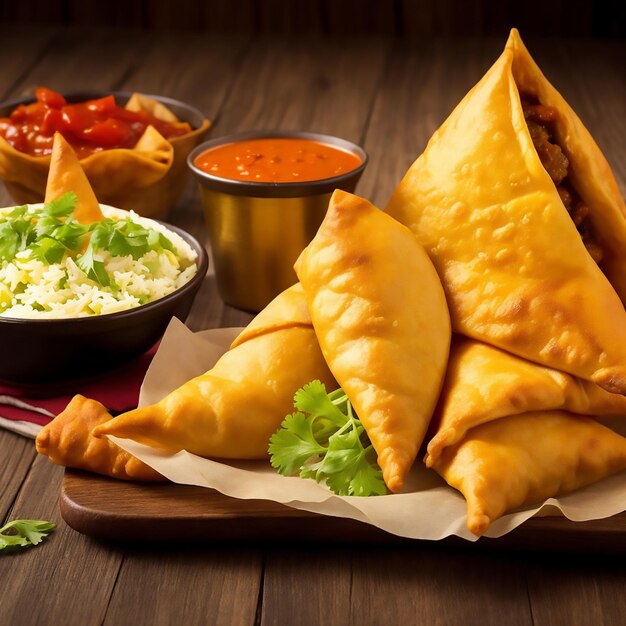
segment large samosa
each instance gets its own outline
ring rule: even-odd
[[[296,271],[305,293],[310,315],[324,356],[334,377],[346,393],[362,423],[376,452],[385,482],[391,491],[399,491],[423,441],[440,390],[447,361],[450,339],[450,323],[444,293],[434,268],[423,249],[409,230],[362,198],[340,191],[334,191],[326,216],[315,237],[296,262]]]
[[[610,392],[626,394],[626,235],[626,210],[608,163],[580,120],[534,62],[514,29],[501,56],[434,134],[423,153],[411,167],[389,201],[387,212],[411,228],[434,262],[445,288],[454,331],[493,345],[530,360],[595,382]]]

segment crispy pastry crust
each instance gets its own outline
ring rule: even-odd
[[[577,414],[599,416],[626,415],[626,397],[608,392],[591,382],[576,378],[563,372],[540,366],[483,343],[456,335],[453,341],[445,382],[433,422],[437,430],[428,445],[425,462],[428,467],[432,466],[445,448],[460,442],[471,428],[504,417],[521,413],[561,409]]]
[[[334,191],[326,216],[316,236],[296,262],[296,271],[304,290],[313,325],[329,368],[350,399],[376,451],[385,482],[391,491],[399,491],[421,445],[435,405],[445,371],[450,339],[449,316],[441,284],[430,260],[410,231],[362,198],[340,191]]]
[[[388,212],[413,230],[433,261],[445,287],[454,331],[499,347],[530,360],[593,381],[612,392],[626,394],[626,314],[618,293],[625,298],[626,219],[624,205],[607,162],[584,126],[534,64],[514,29],[503,53],[476,86],[462,100],[406,174],[389,203]],[[558,107],[558,139],[567,154],[578,192],[593,213],[591,219],[601,245],[608,251],[604,275],[589,255],[533,145],[521,107],[518,82],[524,90],[534,92],[543,103]]]
[[[473,534],[480,535],[497,519],[507,512],[517,508],[570,492],[626,469],[626,439],[592,419],[560,411],[521,413],[472,428],[460,443],[446,448],[433,467],[453,487],[461,491],[467,502],[467,527]]]
[[[106,409],[101,403],[77,394],[68,405],[66,409],[41,430],[36,439],[36,448],[39,453],[49,457],[52,462],[69,467],[81,469],[125,480],[152,481],[165,481],[163,477],[154,470],[108,440],[95,438],[91,433],[95,427],[112,418]]]
[[[263,318],[267,332],[259,325],[255,325],[255,332],[225,353],[211,370],[189,381],[169,394],[158,403],[122,414],[94,430],[95,436],[112,435],[131,439],[152,446],[175,451],[183,449],[200,456],[239,459],[266,459],[270,437],[279,427],[285,416],[293,411],[293,398],[296,391],[305,384],[315,379],[321,380],[330,391],[337,386],[324,360],[311,324],[294,326],[287,321],[303,309],[303,294],[289,290],[269,304]]]

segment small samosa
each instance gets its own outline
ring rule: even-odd
[[[300,285],[295,285],[274,299],[263,312],[262,323],[255,323],[251,332],[243,331],[243,339],[236,339],[232,346],[209,371],[192,379],[167,395],[160,402],[124,413],[97,427],[92,433],[96,436],[113,435],[117,437],[128,438],[147,445],[172,451],[185,450],[203,457],[238,459],[264,459],[268,457],[268,446],[271,435],[280,427],[282,421],[293,409],[294,393],[311,380],[320,379],[330,391],[337,387],[322,355],[311,322],[294,325],[293,321],[306,310],[302,305],[303,297]]]

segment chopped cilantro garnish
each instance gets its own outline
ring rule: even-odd
[[[113,256],[131,256],[135,261],[153,250],[159,253],[165,250],[175,251],[173,244],[160,232],[135,223],[129,218],[117,220],[107,219],[91,224],[81,224],[74,219],[73,212],[78,198],[73,192],[68,192],[59,198],[47,203],[36,213],[29,212],[26,205],[16,207],[0,220],[0,260],[12,261],[18,252],[28,250],[33,257],[49,264],[60,263],[66,254],[73,255],[79,268],[92,280],[102,286],[116,289],[114,282],[107,272],[104,263],[96,258],[95,252],[99,250],[107,251]]]
[[[111,281],[102,261],[96,260],[93,255],[93,248],[90,244],[82,255],[77,260],[77,264],[82,271],[92,280],[105,287],[110,285]]]
[[[270,438],[269,450],[271,465],[282,475],[298,474],[304,478],[312,478],[319,482],[324,481],[331,490],[339,495],[371,496],[387,493],[381,470],[376,461],[376,455],[360,421],[353,411],[351,403],[341,388],[328,394],[322,382],[315,380],[297,391],[294,398],[294,406],[298,411],[287,416],[278,431]]]
[[[31,244],[30,248],[34,257],[48,264],[57,263],[61,261],[65,253],[66,249],[59,241],[48,236],[44,236]]]
[[[49,215],[55,217],[67,217],[72,214],[77,202],[77,197],[75,193],[70,191],[64,194],[63,196],[48,203],[44,207],[44,212]]]
[[[18,250],[20,237],[18,233],[13,228],[11,222],[2,222],[0,225],[0,260],[10,260],[14,258]]]
[[[150,251],[174,250],[173,246],[169,240],[157,231],[143,227],[127,218],[122,220],[103,220],[94,225],[90,243],[93,247],[108,250],[113,256],[132,256],[136,261]]]

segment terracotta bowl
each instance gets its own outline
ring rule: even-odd
[[[189,179],[186,163],[187,156],[205,137],[210,127],[210,122],[199,110],[181,101],[157,95],[142,94],[167,107],[179,120],[188,122],[193,130],[189,133],[166,141],[163,149],[146,152],[127,149],[104,150],[81,159],[81,164],[99,201],[103,204],[135,211],[142,216],[166,220]],[[16,204],[35,203],[43,201],[51,156],[31,156],[14,150],[4,139],[0,137],[0,177]],[[85,101],[113,94],[119,106],[124,106],[132,94],[128,92],[113,92],[91,91],[64,95],[68,103]],[[35,98],[30,97],[0,103],[0,117],[7,117],[18,105],[32,103]]]

